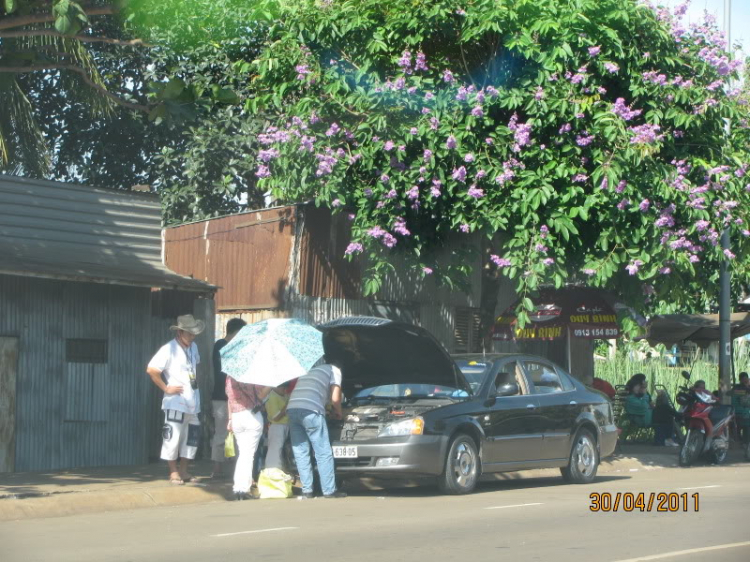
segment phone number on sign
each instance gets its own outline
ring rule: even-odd
[[[577,337],[617,337],[619,334],[619,330],[615,329],[594,328],[592,329],[573,329],[573,335]]]
[[[685,512],[692,511],[699,512],[699,493],[688,494],[668,493],[619,493],[593,493],[589,495],[591,502],[589,509],[593,512],[615,512],[619,511],[630,512],[636,511],[643,512]]]

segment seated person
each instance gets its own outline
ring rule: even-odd
[[[633,388],[632,392],[628,395],[624,405],[625,411],[631,421],[636,425],[640,427],[650,427],[652,424],[652,409],[650,397],[646,392],[644,384],[636,384]]]
[[[558,376],[552,373],[546,372],[541,375],[539,382],[534,383],[536,388],[538,392],[543,393],[548,393],[559,392],[562,390],[560,382]]]
[[[603,393],[611,400],[614,400],[616,396],[616,391],[614,387],[608,382],[600,378],[594,377],[592,386],[594,389]]]
[[[647,378],[645,374],[641,373],[637,373],[630,378],[627,382],[625,386],[628,393],[632,393],[634,389],[637,385],[642,385],[646,388],[646,380]]]
[[[679,446],[674,440],[675,435],[674,428],[674,421],[678,413],[671,405],[668,397],[665,391],[661,390],[657,392],[656,404],[653,410],[652,417],[653,426],[655,429],[655,434],[654,445],[659,446]]]
[[[732,405],[734,405],[737,424],[742,433],[742,438],[744,443],[750,442],[750,377],[746,371],[739,374],[739,383],[733,387],[732,396]]]

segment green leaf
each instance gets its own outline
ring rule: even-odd
[[[4,4],[6,13],[9,14],[15,12],[18,7],[18,3],[17,0],[4,0]]]

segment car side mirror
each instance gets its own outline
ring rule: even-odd
[[[681,373],[681,375],[684,379],[689,381],[690,379],[690,373],[684,370]]]
[[[496,388],[496,396],[511,396],[519,394],[519,388],[518,384],[514,383],[508,383],[500,386]]]

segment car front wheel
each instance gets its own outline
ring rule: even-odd
[[[561,468],[561,472],[564,479],[568,482],[579,484],[589,483],[593,481],[597,473],[599,462],[599,457],[596,443],[592,434],[588,429],[580,429],[576,434],[571,451],[570,458],[568,466]]]
[[[446,460],[445,469],[438,482],[440,490],[444,493],[456,495],[469,493],[473,491],[477,482],[479,470],[479,459],[475,442],[471,437],[465,434],[458,434],[451,443]]]

